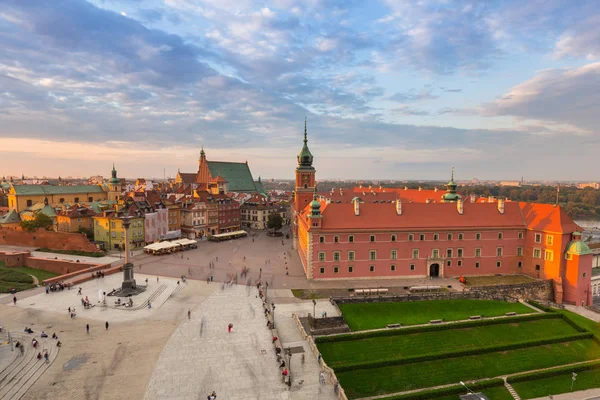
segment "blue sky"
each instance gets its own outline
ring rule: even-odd
[[[454,165],[458,179],[509,179],[598,180],[596,162],[600,149],[600,4],[596,1],[518,1],[384,0],[367,2],[355,0],[87,0],[0,0],[0,175],[108,175],[114,160],[122,177],[175,175],[178,170],[195,172],[199,149],[203,145],[210,160],[248,161],[255,176],[291,179],[302,137],[304,117],[308,117],[309,146],[314,155],[318,178],[445,179]]]

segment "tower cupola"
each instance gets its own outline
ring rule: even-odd
[[[305,117],[305,124],[304,135],[303,146],[300,152],[297,157],[298,163],[298,168],[303,169],[308,169],[312,168],[313,156],[310,151],[307,145],[307,122]]]
[[[452,168],[451,180],[450,180],[446,186],[447,188],[446,192],[442,197],[442,202],[446,203],[447,202],[457,202],[458,200],[462,200],[462,197],[457,193],[456,192],[457,185],[454,181],[454,168]]]

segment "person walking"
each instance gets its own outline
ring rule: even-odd
[[[13,302],[16,307],[17,300],[16,296],[13,297]]]
[[[188,310],[187,314],[188,318],[189,321],[191,318],[191,310]]]
[[[105,325],[106,330],[110,329],[109,328],[109,322],[107,321],[106,320]]]
[[[232,331],[233,325],[232,323],[229,323],[228,328],[228,333],[230,333]]]
[[[86,333],[89,334],[89,330],[90,330],[89,324],[86,324]]]
[[[321,371],[319,375],[319,379],[320,383],[321,386],[325,385],[326,381],[325,380],[325,375],[323,371]]]

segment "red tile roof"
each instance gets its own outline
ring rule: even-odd
[[[549,204],[542,204],[521,202],[514,204],[519,204],[529,229],[560,233],[571,233],[575,231],[580,231],[584,230],[574,222],[564,211],[560,206],[556,206]]]
[[[398,188],[380,188],[356,187],[352,190],[355,192],[374,192],[378,194],[382,193],[396,193],[405,202],[427,203],[428,201],[432,203],[440,202],[442,195],[446,192],[445,189],[430,189],[426,190]]]
[[[76,205],[72,205],[71,207],[57,213],[60,216],[64,216],[70,218],[78,218],[91,217],[97,215],[94,211],[85,207],[80,206]]]

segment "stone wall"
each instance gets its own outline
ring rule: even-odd
[[[77,233],[56,232],[50,231],[39,230],[35,232],[30,232],[18,230],[0,228],[0,245],[15,246],[22,246],[53,249],[58,250],[84,251],[89,252],[97,252],[98,248],[94,244],[89,241],[85,235]]]
[[[4,262],[7,267],[20,267],[25,266],[25,259],[29,256],[29,252],[0,252],[0,262]]]
[[[307,319],[307,324],[309,327],[311,335],[317,336],[320,335],[325,335],[342,333],[346,333],[351,331],[344,319],[343,316],[337,317],[314,318],[309,312]]]
[[[475,287],[462,292],[417,293],[404,295],[384,296],[356,297],[333,298],[332,300],[339,304],[350,303],[363,303],[389,301],[387,302],[407,301],[430,300],[467,299],[477,299],[500,300],[512,301],[525,300],[533,300],[554,301],[553,281],[551,280],[519,284]]]

